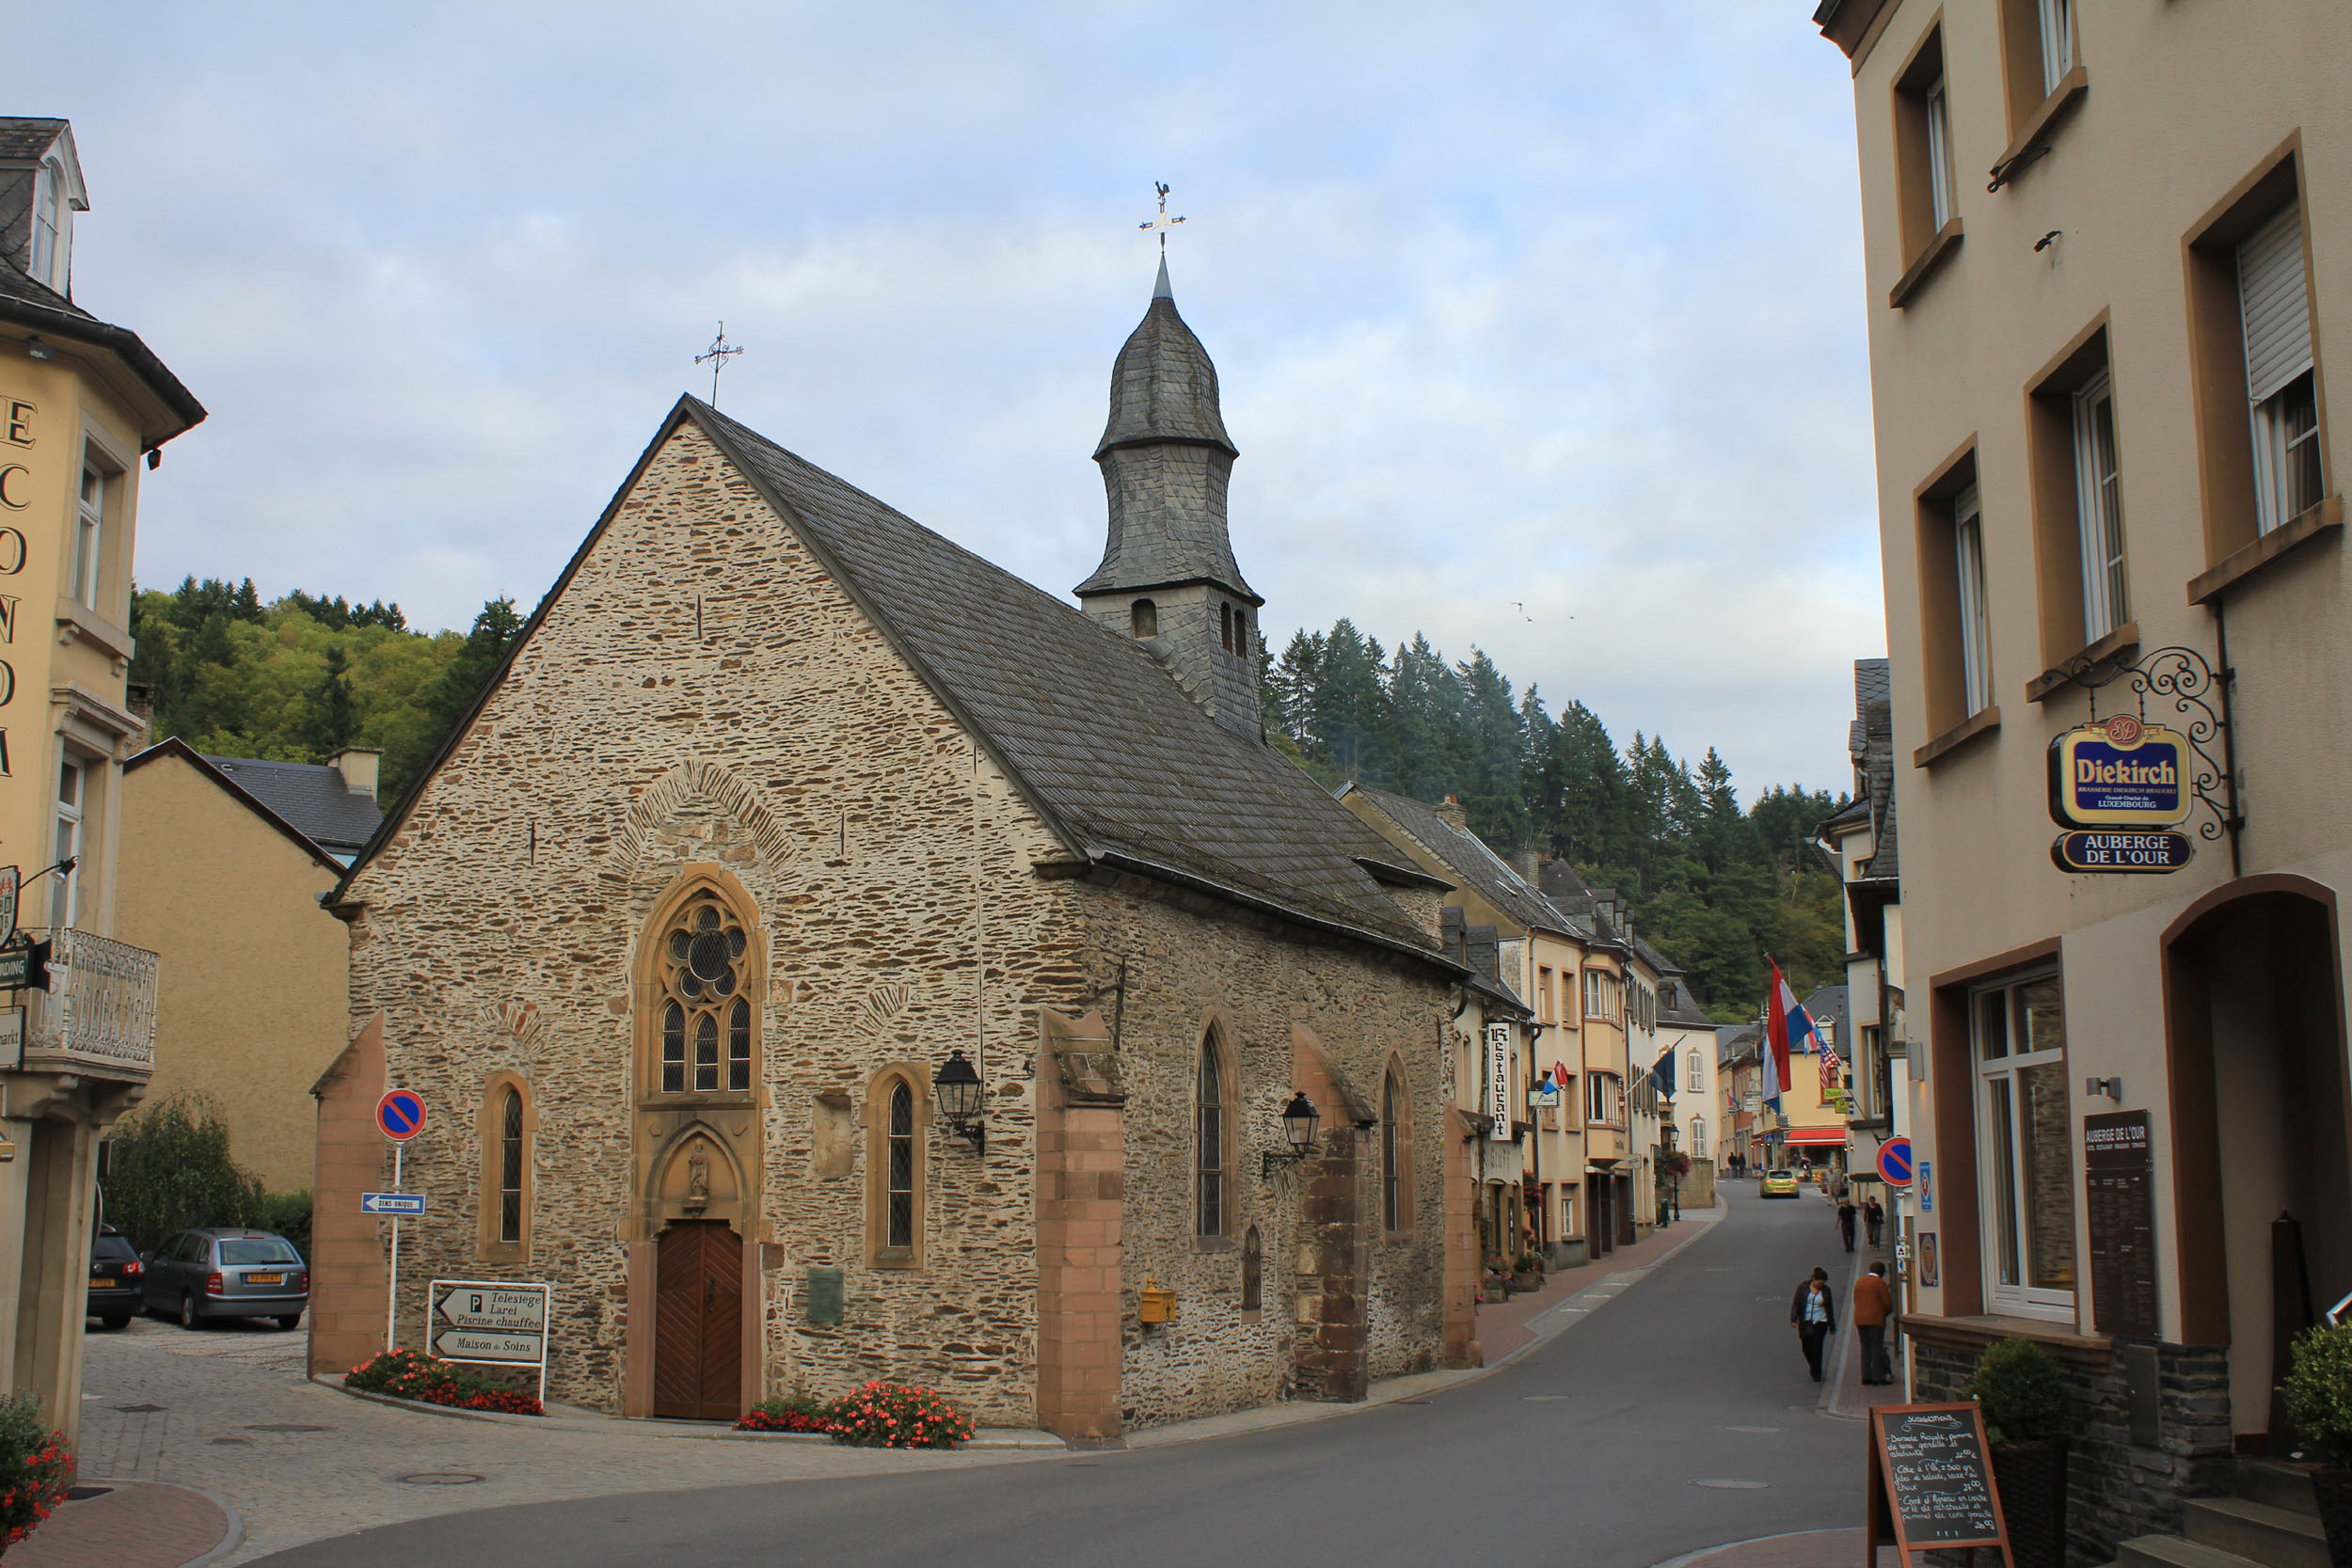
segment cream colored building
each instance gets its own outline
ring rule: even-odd
[[[47,990],[0,990],[0,1026],[9,1037],[0,1065],[0,1387],[39,1394],[45,1417],[73,1437],[77,1425],[96,1146],[103,1130],[141,1095],[154,1061],[155,955],[114,940],[120,769],[144,730],[124,701],[133,555],[142,469],[159,462],[163,445],[202,420],[205,411],[134,333],[95,318],[70,299],[74,215],[89,206],[69,124],[64,120],[0,118],[0,865],[14,864],[24,878],[18,928],[48,942]]]
[[[2339,787],[2352,760],[2344,676],[2352,647],[2325,356],[2352,341],[2352,17],[2334,0],[2087,6],[2058,0],[1827,0],[1815,18],[1853,62],[1896,762],[1903,776],[1902,911],[1920,1196],[1921,1311],[1909,1325],[1920,1397],[1950,1390],[1988,1338],[2019,1332],[2058,1345],[2083,1401],[2140,1412],[2127,1438],[2076,1433],[2075,1488],[2119,1499],[2076,1529],[2076,1548],[2101,1561],[2120,1530],[2173,1528],[2188,1497],[2226,1487],[2233,1455],[2266,1446],[2283,1334],[2352,1290],[2352,1158],[2337,899],[2352,876],[2352,822]],[[2163,874],[2073,873],[2054,862],[2049,748],[2064,732],[2117,716],[2198,734],[2177,786],[2193,862]],[[2312,1288],[2276,1299],[2271,1281],[2301,1265]]]
[[[275,1192],[309,1189],[314,1164],[316,1106],[309,1091],[342,1048],[348,1007],[348,929],[320,906],[344,869],[335,851],[375,816],[373,752],[341,752],[334,767],[203,757],[175,737],[138,753],[123,768],[117,930],[120,938],[161,955],[156,1029],[161,1049],[148,1098],[199,1093],[218,1105],[230,1128],[232,1156]],[[310,835],[338,833],[329,847]]]

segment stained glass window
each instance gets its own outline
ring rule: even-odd
[[[902,1079],[896,1082],[889,1099],[887,1147],[888,1168],[886,1246],[893,1248],[912,1248],[914,1223],[914,1136],[913,1097],[909,1085]]]
[[[523,1164],[523,1102],[518,1090],[511,1086],[504,1093],[501,1144],[501,1208],[500,1241],[516,1243],[521,1240]]]
[[[753,1012],[744,995],[749,938],[742,925],[714,893],[697,895],[677,916],[663,939],[658,965],[665,996],[661,1027],[660,1091],[745,1093],[751,1088]]]

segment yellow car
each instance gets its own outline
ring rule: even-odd
[[[1764,1197],[1780,1197],[1794,1198],[1800,1196],[1799,1180],[1794,1173],[1788,1171],[1774,1171],[1764,1174],[1760,1185],[1760,1196]]]

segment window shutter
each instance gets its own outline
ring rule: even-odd
[[[2249,399],[2259,404],[2313,365],[2298,203],[2291,204],[2267,221],[2239,246],[2238,264]]]

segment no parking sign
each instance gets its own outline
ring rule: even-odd
[[[1895,1137],[1881,1145],[1876,1157],[1876,1165],[1880,1175],[1891,1187],[1907,1188],[1913,1180],[1913,1154],[1911,1141],[1906,1137]]]

